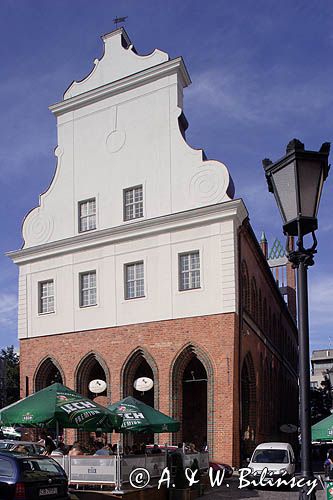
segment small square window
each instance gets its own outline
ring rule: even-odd
[[[82,273],[78,276],[80,276],[80,307],[86,307],[93,306],[97,304],[97,298],[96,275],[96,271],[90,271],[88,272]]]
[[[125,265],[125,299],[129,299],[136,298],[144,296],[144,262],[137,262],[135,263]]]
[[[96,229],[96,198],[91,199],[79,202],[79,232],[84,232]]]
[[[127,221],[133,219],[143,217],[143,189],[142,185],[140,186],[133,187],[124,190],[124,220]]]
[[[46,280],[48,281],[39,282],[39,314],[51,313],[55,312],[54,311],[54,280]]]
[[[182,291],[192,289],[200,288],[200,262],[199,251],[195,251],[193,252],[185,253],[179,255],[179,290]]]

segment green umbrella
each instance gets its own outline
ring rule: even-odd
[[[117,430],[121,427],[122,419],[117,414],[66,387],[59,383],[55,383],[27,397],[0,410],[0,423],[3,425],[17,425],[27,427],[56,427],[60,425],[64,428],[77,428],[82,430],[91,431],[102,430],[111,433],[113,429]]]
[[[333,415],[331,415],[326,418],[320,421],[314,425],[312,427],[312,440],[315,441],[332,441],[333,439]]]
[[[121,427],[121,431],[142,432],[158,433],[167,432],[177,432],[180,426],[179,422],[164,414],[156,410],[150,406],[134,398],[129,396],[109,406],[108,409],[123,417],[123,422]]]

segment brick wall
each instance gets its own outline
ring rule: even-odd
[[[239,259],[241,272],[240,279],[241,318],[240,333],[240,368],[241,370],[245,359],[251,359],[254,367],[254,380],[256,389],[250,412],[255,411],[254,437],[252,447],[261,442],[268,441],[292,441],[298,437],[281,433],[280,426],[287,423],[298,424],[297,345],[297,329],[292,315],[288,309],[275,283],[271,272],[248,222],[245,222],[239,233],[240,254]]]
[[[127,361],[139,348],[149,363],[154,365],[155,391],[159,391],[154,402],[158,401],[159,410],[167,414],[174,414],[172,397],[177,380],[171,381],[177,377],[177,362],[180,356],[191,352],[204,364],[208,377],[208,439],[212,455],[228,463],[237,464],[239,441],[238,364],[238,348],[237,344],[238,334],[237,319],[234,313],[222,314],[140,324],[89,331],[53,335],[21,340],[20,345],[21,367],[21,381],[29,380],[29,392],[35,391],[35,374],[43,360],[50,358],[56,363],[63,377],[64,384],[72,388],[77,388],[76,374],[82,361],[90,353],[94,353],[107,367],[108,384],[110,389],[109,396],[113,402],[118,400],[123,396],[122,387],[122,376]],[[161,434],[158,439],[162,443],[170,441],[170,436]],[[25,395],[25,383],[21,386],[22,396]],[[181,434],[175,438],[180,439]]]

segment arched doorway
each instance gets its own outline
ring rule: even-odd
[[[76,372],[76,390],[82,395],[91,399],[96,399],[101,404],[107,405],[110,401],[107,400],[110,395],[110,386],[107,366],[100,356],[95,353],[89,353],[80,363]],[[97,378],[106,382],[107,386],[106,390],[96,397],[96,394],[90,392],[89,387],[89,383]]]
[[[193,357],[189,362],[184,371],[182,383],[183,396],[182,407],[183,420],[182,418],[183,438],[183,442],[194,442],[197,447],[201,447],[207,439],[207,374],[203,365],[197,357]]]
[[[41,363],[36,372],[34,380],[34,387],[36,392],[47,387],[57,382],[63,384],[64,382],[60,367],[58,366],[57,362],[52,359],[48,357]]]
[[[142,349],[138,349],[133,353],[132,353],[125,363],[122,372],[122,393],[123,397],[132,396],[150,406],[158,409],[158,378],[157,365],[151,356]],[[128,444],[152,443],[154,442],[154,434],[148,433],[125,434],[125,442]],[[137,391],[134,387],[134,381],[141,377],[146,377],[152,379],[154,383],[153,388],[148,391],[144,392]]]
[[[106,406],[110,403],[110,397],[111,393],[109,371],[106,364],[101,356],[93,352],[86,355],[81,361],[77,368],[75,378],[76,382],[76,386],[75,390],[82,395],[96,401],[99,404]],[[102,433],[101,432],[91,433],[83,431],[77,431],[77,439],[86,446],[92,446],[94,441],[102,437]],[[97,395],[89,391],[89,384],[91,381],[97,379],[102,380],[106,382],[107,386],[105,391]],[[107,437],[106,435],[102,438],[106,441]]]
[[[199,449],[207,444],[212,452],[213,450],[213,423],[208,420],[208,414],[212,415],[213,401],[213,371],[208,356],[200,349],[193,346],[188,346],[182,352],[175,361],[172,372],[171,396],[172,404],[172,413],[173,417],[181,422],[181,427],[179,432],[173,436],[174,443],[183,442],[193,442]]]
[[[241,459],[243,460],[250,456],[255,447],[256,429],[256,385],[254,368],[252,358],[248,353],[244,360],[241,373]]]

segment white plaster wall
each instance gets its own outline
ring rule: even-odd
[[[233,195],[232,182],[226,166],[215,160],[203,161],[202,151],[192,149],[183,139],[177,122],[183,108],[183,89],[191,82],[181,58],[170,61],[167,54],[157,51],[142,57],[121,45],[121,35],[127,37],[121,29],[103,37],[105,53],[92,72],[81,82],[74,82],[65,94],[64,101],[50,107],[57,119],[58,145],[56,149],[57,169],[49,188],[40,198],[40,204],[27,215],[23,225],[24,248],[11,256],[20,267],[19,292],[19,338],[30,337],[168,319],[236,311],[236,261],[237,229],[247,212],[241,202],[229,202]],[[201,289],[182,292],[178,291],[178,253],[199,250],[201,262]],[[124,264],[143,259],[145,266],[145,298],[124,300]],[[144,194],[144,218],[123,222],[123,189],[142,184]],[[79,307],[79,272],[97,270],[97,305],[85,308]],[[88,233],[78,234],[78,202],[96,197],[97,213],[97,229]],[[56,296],[54,313],[42,315],[38,314],[38,282],[54,278]]]
[[[184,230],[164,233],[157,236],[104,245],[98,248],[36,261],[20,266],[20,302],[19,337],[23,338],[130,324],[235,311],[235,249],[232,234],[233,223],[226,221]],[[199,250],[201,266],[201,289],[178,291],[178,253]],[[145,297],[128,300],[124,299],[124,264],[140,260],[144,260],[145,280]],[[97,270],[97,306],[79,308],[79,272]],[[38,315],[38,282],[54,278],[55,286],[55,313]],[[25,303],[31,305],[25,308]]]
[[[128,49],[120,48],[121,29],[118,35],[107,39],[112,42],[104,57],[97,67],[94,74],[72,88],[80,88],[76,97],[71,98],[66,94],[64,105],[78,98],[87,100],[74,102],[73,108],[57,108],[58,146],[56,150],[58,164],[55,176],[47,192],[40,197],[40,206],[28,213],[23,226],[24,248],[68,238],[78,234],[78,202],[95,196],[97,203],[97,230],[127,224],[123,220],[123,189],[142,184],[144,189],[144,218],[151,218],[230,200],[230,178],[227,168],[221,163],[213,160],[202,162],[202,150],[194,150],[187,145],[180,132],[178,122],[182,109],[182,90],[189,82],[185,81],[185,70],[181,60],[170,61],[161,53],[140,63],[141,57],[132,52],[128,60]],[[137,81],[125,88],[119,88],[111,94],[99,94],[92,98],[91,92],[101,92],[105,87],[98,87],[114,69],[114,65],[123,66],[122,74],[125,78],[141,69],[137,74]],[[152,71],[148,81],[143,77],[148,67]],[[110,76],[109,85],[111,90],[115,84]]]

